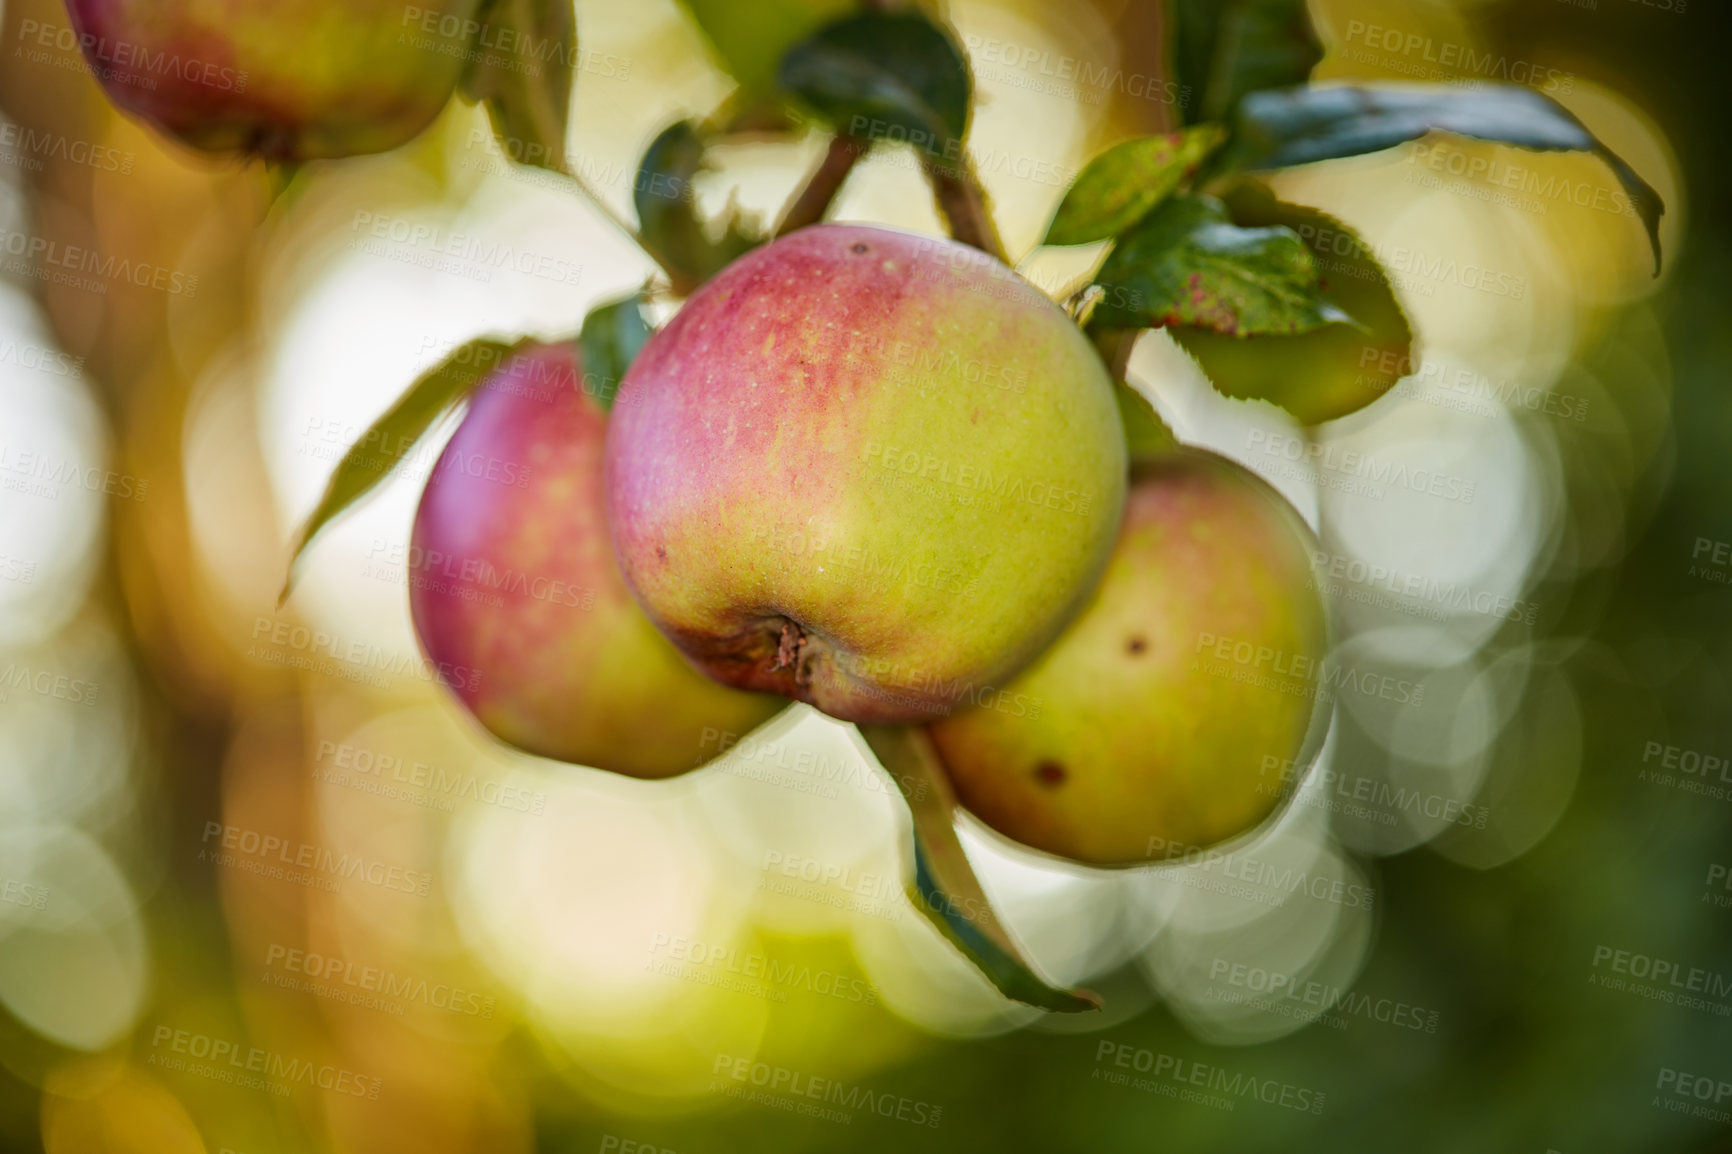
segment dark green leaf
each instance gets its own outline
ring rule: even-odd
[[[1193,329],[1175,329],[1172,335],[1199,363],[1220,393],[1237,398],[1267,400],[1284,408],[1305,424],[1316,424],[1348,414],[1373,402],[1413,369],[1412,331],[1384,270],[1366,243],[1351,228],[1313,208],[1280,202],[1263,183],[1244,178],[1224,196],[1232,221],[1243,227],[1288,227],[1302,239],[1317,262],[1323,299],[1355,319],[1362,326],[1327,325],[1299,335],[1253,336],[1246,340]]]
[[[925,730],[917,727],[861,726],[861,735],[900,788],[909,807],[912,823],[912,844],[906,848],[910,899],[935,927],[1007,997],[1050,1011],[1077,1012],[1099,1009],[1101,1000],[1090,991],[1056,988],[1040,977],[996,916],[964,852],[953,825],[957,803]]]
[[[471,48],[476,54],[461,82],[460,91],[467,99],[484,102],[497,137],[508,156],[522,163],[560,172],[565,166],[565,144],[578,42],[572,0],[488,0],[480,14],[481,30]]]
[[[787,52],[779,73],[782,86],[811,104],[840,132],[869,140],[903,140],[935,157],[956,162],[967,126],[972,82],[963,53],[949,35],[918,12],[865,14],[831,24]]]
[[[1079,244],[1114,238],[1124,232],[1171,194],[1202,158],[1222,142],[1224,131],[1211,123],[1176,133],[1137,138],[1118,144],[1092,159],[1068,190],[1052,220],[1043,243],[1051,245]]]
[[[745,222],[731,210],[715,239],[696,214],[693,180],[704,167],[706,143],[694,123],[680,120],[662,132],[645,152],[633,192],[643,242],[675,281],[675,291],[684,296],[764,239],[742,227]]]
[[[1184,123],[1226,119],[1239,101],[1249,92],[1304,83],[1322,56],[1322,47],[1311,21],[1306,0],[1175,0],[1177,73],[1183,89],[1188,89]]]
[[[300,559],[316,533],[382,483],[417,444],[423,435],[449,410],[517,352],[535,342],[525,337],[513,343],[494,338],[475,338],[456,349],[438,365],[419,376],[386,413],[377,419],[337,464],[316,507],[296,535],[289,562],[289,572],[278,603],[288,598]]]
[[[604,410],[611,410],[620,382],[653,331],[644,317],[641,293],[596,307],[586,316],[579,339],[584,380],[584,390],[594,396]]]
[[[1092,328],[1188,326],[1241,337],[1262,333],[1303,333],[1332,322],[1351,322],[1351,318],[1322,298],[1314,257],[1294,231],[1283,227],[1241,228],[1231,223],[1223,205],[1212,197],[1187,194],[1170,198],[1119,240],[1096,279],[1105,294],[1089,320]]]
[[[1665,209],[1657,192],[1595,137],[1574,115],[1545,95],[1520,85],[1390,85],[1347,85],[1254,93],[1240,105],[1235,124],[1235,137],[1227,155],[1232,164],[1250,169],[1269,169],[1376,152],[1436,131],[1545,151],[1587,151],[1598,155],[1615,173],[1647,229],[1658,273],[1660,259],[1659,220]]]

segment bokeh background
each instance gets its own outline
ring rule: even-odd
[[[1597,161],[1442,139],[1281,175],[1278,190],[1354,225],[1391,267],[1420,339],[1412,375],[1369,409],[1319,430],[1320,457],[1277,409],[1222,401],[1164,335],[1143,338],[1130,372],[1182,437],[1239,458],[1278,485],[1320,532],[1345,667],[1394,692],[1341,694],[1316,763],[1281,818],[1234,854],[1120,874],[1063,869],[967,825],[964,841],[1006,920],[1049,976],[1104,992],[1103,1014],[1052,1018],[1001,999],[917,914],[900,892],[901,801],[850,729],[795,708],[700,772],[653,784],[511,754],[478,734],[425,671],[403,590],[410,516],[441,439],[318,543],[292,600],[277,609],[288,539],[344,450],[418,372],[481,333],[570,334],[589,306],[643,284],[651,266],[556,176],[508,167],[479,112],[458,102],[416,143],[379,157],[304,169],[285,190],[262,170],[205,163],[113,113],[68,44],[55,0],[6,0],[0,46],[0,1144],[57,1152],[574,1151],[1700,1151],[1732,1150],[1732,346],[1726,321],[1725,14],[1701,0],[1319,0],[1312,8],[1328,51],[1316,77],[1529,81],[1571,109],[1664,195],[1663,274]],[[972,147],[1013,256],[1028,254],[1069,179],[1101,147],[1161,123],[1146,7],[1135,0],[951,0],[980,91]],[[583,1],[571,149],[588,182],[625,213],[641,149],[672,119],[710,114],[734,84],[673,0]],[[697,187],[701,205],[775,214],[824,147],[813,139],[726,144]],[[913,161],[881,149],[850,178],[834,216],[941,231]],[[1449,476],[1449,498],[1366,480],[1365,459]],[[1030,254],[1022,271],[1054,293],[1087,267],[1088,251]]]

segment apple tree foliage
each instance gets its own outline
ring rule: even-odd
[[[1562,106],[1529,88],[1514,85],[1310,84],[1322,51],[1303,0],[1166,0],[1164,61],[1172,91],[1189,93],[1172,130],[1116,143],[1086,164],[1055,209],[1043,245],[1101,245],[1092,274],[1067,304],[1109,361],[1141,329],[1166,328],[1228,397],[1269,401],[1310,425],[1351,413],[1385,392],[1412,362],[1413,333],[1387,274],[1363,239],[1324,212],[1278,200],[1259,173],[1378,152],[1436,132],[1539,150],[1591,152],[1621,181],[1659,259],[1659,195]],[[635,238],[661,271],[641,293],[595,307],[573,339],[606,400],[651,333],[644,309],[650,296],[684,297],[738,257],[783,231],[820,219],[853,162],[872,149],[912,150],[952,236],[1004,259],[987,199],[968,157],[973,79],[955,33],[917,8],[871,7],[818,27],[785,52],[768,96],[760,77],[705,120],[679,120],[658,134],[643,156],[634,186]],[[1095,1008],[1095,995],[1050,985],[995,917],[954,831],[954,801],[922,730],[866,726],[864,740],[904,790],[913,821],[906,857],[910,899],[1006,996],[1058,1012]],[[417,379],[350,451],[294,543],[297,559],[320,529],[378,485],[517,345],[512,337],[485,337],[469,342]],[[712,145],[740,136],[792,138],[815,124],[830,134],[830,153],[774,230],[730,207],[718,218],[703,215],[692,189]],[[480,52],[459,93],[484,105],[509,155],[574,178],[565,147],[573,76],[548,57],[529,67]],[[557,61],[575,62],[577,33],[570,0],[491,0],[486,21],[524,34],[507,42],[562,45]],[[1117,364],[1128,435],[1144,446],[1171,443],[1157,416],[1123,386]]]

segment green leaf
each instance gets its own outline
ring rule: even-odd
[[[862,725],[859,732],[904,794],[912,820],[912,843],[906,847],[910,900],[937,929],[1007,997],[1043,1009],[1060,1012],[1080,1012],[1100,1009],[1100,998],[1089,991],[1058,988],[1041,978],[996,916],[964,852],[954,827],[955,797],[924,728]]]
[[[1240,105],[1234,127],[1234,140],[1224,158],[1235,166],[1252,169],[1271,169],[1375,152],[1439,131],[1541,151],[1588,151],[1600,157],[1619,179],[1648,232],[1658,274],[1661,256],[1658,225],[1665,208],[1657,192],[1592,134],[1573,114],[1545,95],[1521,85],[1458,86],[1454,85],[1388,84],[1296,88],[1252,94]]]
[[[1333,322],[1352,323],[1351,318],[1323,298],[1312,253],[1292,230],[1282,227],[1242,228],[1232,224],[1222,203],[1211,197],[1188,194],[1170,198],[1119,240],[1096,279],[1106,294],[1091,316],[1090,328],[1124,328],[1188,326],[1240,337],[1263,333],[1302,333]]]
[[[1222,127],[1210,123],[1175,133],[1130,139],[1107,150],[1089,162],[1066,193],[1050,225],[1043,243],[1050,245],[1080,244],[1117,237],[1162,202],[1226,136]]]
[[[513,342],[484,337],[466,342],[434,367],[421,374],[385,414],[378,418],[346,453],[333,472],[317,505],[296,535],[279,604],[286,600],[295,581],[298,564],[311,541],[325,526],[380,485],[419,442],[428,429],[517,352],[536,342],[526,337]]]
[[[721,224],[720,235],[714,238],[695,212],[693,180],[705,165],[706,141],[691,121],[679,121],[665,129],[645,152],[634,188],[634,201],[643,242],[675,281],[675,292],[685,296],[738,257],[764,241],[756,232],[755,222],[747,229],[748,220],[731,209]]]
[[[1144,395],[1126,382],[1117,382],[1115,386],[1115,396],[1118,404],[1130,462],[1134,465],[1138,463],[1167,457],[1180,446],[1176,437]]]
[[[1413,333],[1384,269],[1362,238],[1338,220],[1314,208],[1280,202],[1264,183],[1243,178],[1223,196],[1233,223],[1246,227],[1287,227],[1303,240],[1318,265],[1322,298],[1358,321],[1359,326],[1327,325],[1299,335],[1254,336],[1243,339],[1192,329],[1175,329],[1172,336],[1197,360],[1218,391],[1233,398],[1266,400],[1281,406],[1305,424],[1315,424],[1351,413],[1373,402],[1413,369]]]
[[[831,24],[787,52],[779,73],[782,86],[811,104],[840,132],[870,140],[906,141],[918,149],[951,162],[957,162],[968,121],[972,81],[963,53],[950,35],[918,12],[864,14]]]
[[[1322,56],[1322,47],[1311,21],[1306,0],[1175,0],[1177,76],[1191,98],[1184,104],[1185,124],[1226,119],[1241,99],[1250,92],[1304,83]]]
[[[562,172],[566,163],[565,141],[577,54],[577,39],[573,0],[487,0],[478,16],[482,31],[472,49],[477,54],[460,82],[459,90],[467,99],[485,103],[494,131],[508,156],[522,163]]]
[[[585,390],[593,395],[604,410],[610,410],[625,373],[653,332],[642,311],[642,293],[635,293],[629,297],[595,307],[586,316],[579,338]]]

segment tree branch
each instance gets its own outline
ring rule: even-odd
[[[857,161],[865,152],[867,144],[855,137],[839,133],[831,140],[825,155],[796,199],[788,206],[773,235],[778,238],[798,229],[821,221]]]
[[[984,192],[965,153],[953,167],[932,156],[922,154],[922,166],[932,184],[936,201],[952,236],[1008,264],[1008,258],[987,204]]]

